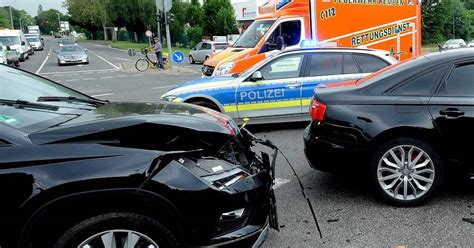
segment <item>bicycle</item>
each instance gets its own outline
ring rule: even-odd
[[[141,58],[136,61],[135,66],[135,67],[138,71],[143,72],[147,70],[151,67],[154,68],[158,68],[158,61],[157,61],[150,59],[148,55],[149,51],[153,49],[154,48],[145,47],[141,49],[141,52],[144,56],[144,58]],[[164,69],[170,68],[169,67],[169,65],[168,56],[165,56],[165,53],[163,53],[163,65]]]

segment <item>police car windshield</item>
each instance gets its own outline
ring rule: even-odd
[[[273,20],[258,20],[253,22],[236,42],[233,46],[234,47],[250,48],[254,48],[256,45],[261,39],[268,31],[275,21]]]

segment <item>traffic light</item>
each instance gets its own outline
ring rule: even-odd
[[[169,25],[173,20],[174,22],[174,14],[173,14],[170,12],[169,11],[166,15],[167,20],[166,18],[166,20]]]
[[[164,23],[164,13],[160,10],[158,14],[157,16],[156,14],[156,21],[160,23]]]

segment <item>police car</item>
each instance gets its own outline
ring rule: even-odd
[[[390,65],[399,62],[386,51],[366,49],[332,48],[298,48],[300,49],[283,51],[259,63],[240,75],[230,75],[202,78],[187,82],[178,87],[171,90],[161,96],[162,100],[177,102],[186,102],[207,107],[226,114],[230,116],[240,123],[245,118],[251,118],[253,123],[263,123],[297,121],[309,120],[308,109],[314,88],[319,84],[327,84],[361,78]]]

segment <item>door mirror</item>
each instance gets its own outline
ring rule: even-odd
[[[196,49],[196,47],[193,47],[192,50],[195,51]]]
[[[89,49],[84,49],[85,52],[89,51],[87,50]]]
[[[42,41],[45,39],[41,38],[41,42]]]
[[[263,80],[263,77],[261,72],[259,71],[257,71],[253,73],[250,79],[250,81],[254,82],[258,81]]]
[[[6,46],[6,50],[9,51],[11,50],[11,47],[10,46]]]
[[[22,40],[21,45],[25,45],[26,43],[27,42],[23,41]]]
[[[284,46],[284,40],[282,36],[279,36],[276,38],[276,42],[277,50],[283,50]]]

